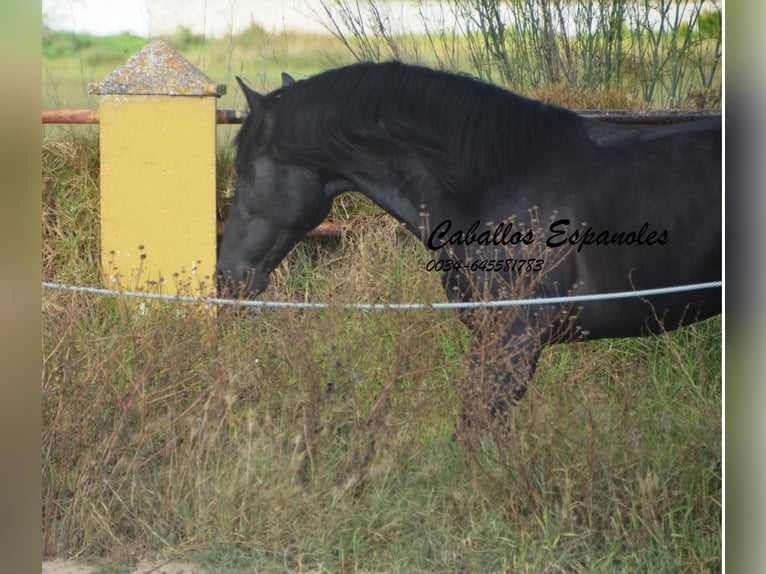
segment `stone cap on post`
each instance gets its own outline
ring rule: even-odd
[[[90,84],[89,92],[98,95],[157,95],[180,96],[220,96],[226,93],[226,84],[218,84],[190,63],[162,40],[152,40],[99,83]]]

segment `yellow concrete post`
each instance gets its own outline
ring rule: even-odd
[[[216,252],[216,212],[215,195],[216,173],[216,98],[225,92],[225,86],[216,84],[163,42],[155,39],[101,82],[91,86],[91,92],[99,95],[101,183],[101,272],[104,283],[109,287],[175,295],[210,295],[214,293],[214,275]]]

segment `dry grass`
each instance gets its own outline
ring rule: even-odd
[[[468,334],[450,311],[378,313],[330,309],[319,311],[221,309],[214,319],[177,304],[159,305],[140,315],[114,299],[46,290],[43,301],[43,553],[47,556],[107,557],[113,565],[133,563],[142,556],[181,555],[218,572],[265,571],[616,571],[701,572],[721,568],[721,451],[720,321],[716,319],[665,337],[568,345],[546,350],[528,396],[513,410],[510,438],[479,434],[463,444],[452,439],[464,385],[475,382],[467,364]],[[399,225],[355,196],[338,203],[333,217],[355,221],[338,242],[310,241],[299,246],[275,274],[272,298],[319,301],[427,301],[444,299],[437,276],[423,271],[426,253]],[[98,145],[89,139],[71,138],[44,146],[44,279],[96,285]]]

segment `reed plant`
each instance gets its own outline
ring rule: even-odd
[[[721,106],[722,10],[720,2],[704,0],[655,0],[603,2],[592,0],[454,0],[436,3],[419,0],[419,34],[408,33],[395,12],[394,5],[376,0],[321,0],[329,31],[337,37],[357,60],[379,61],[393,58],[435,66],[452,71],[466,71],[519,92],[563,85],[576,92],[620,92],[635,100],[634,106],[664,108]]]

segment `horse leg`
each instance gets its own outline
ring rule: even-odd
[[[476,336],[471,356],[471,367],[470,378],[464,390],[461,408],[461,426],[466,429],[471,428],[485,429],[500,426],[510,431],[510,408],[523,397],[534,374],[540,354],[541,347],[537,340],[526,333],[522,335],[508,335],[501,337]]]

